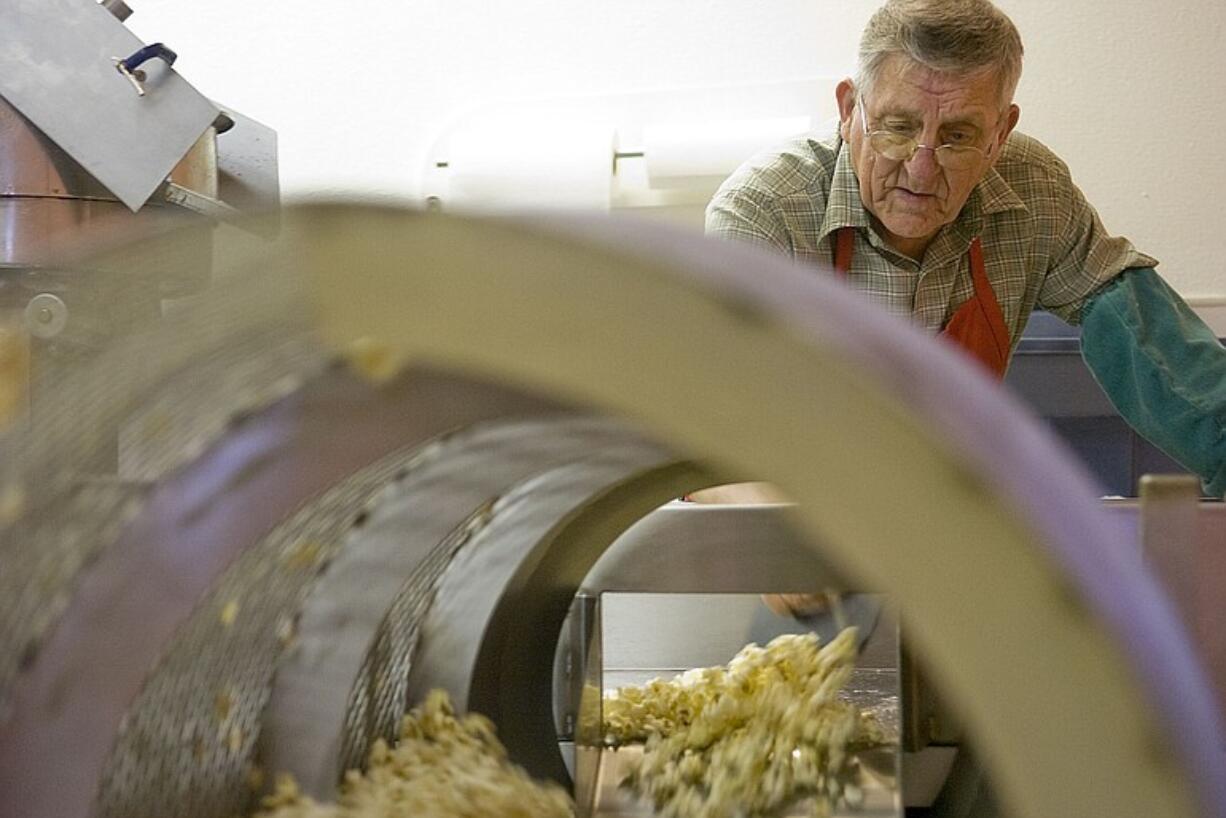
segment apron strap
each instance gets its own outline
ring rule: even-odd
[[[1008,361],[1011,340],[998,300],[987,276],[982,244],[979,237],[975,237],[969,245],[968,256],[975,294],[956,310],[940,334],[955,342],[986,366],[996,377],[1003,378]],[[850,269],[854,250],[855,228],[843,226],[835,234],[834,269],[841,277],[846,278]]]
[[[940,334],[955,342],[986,367],[997,379],[1003,379],[1008,364],[1010,339],[999,304],[986,272],[980,239],[976,237],[969,247],[969,258],[975,294],[957,309]]]
[[[851,227],[843,227],[836,232],[836,242],[834,258],[834,268],[842,277],[846,278],[850,270],[854,249],[855,229]]]
[[[970,265],[977,298],[983,308],[1001,361],[1007,361],[1011,344],[1011,338],[1000,306],[994,290],[987,276],[982,245],[979,237],[975,237],[969,247]]]

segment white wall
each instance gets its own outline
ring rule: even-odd
[[[1197,301],[1226,298],[1226,266],[1216,245],[1226,233],[1226,213],[1222,195],[1226,188],[1226,152],[1214,150],[1215,134],[1226,129],[1226,51],[1222,46],[1226,29],[1226,4],[1201,0],[1002,0],[1000,4],[1013,18],[1022,32],[1028,54],[1018,100],[1023,110],[1021,126],[1061,153],[1110,230],[1126,235],[1163,262],[1161,272],[1187,297]]]
[[[176,67],[203,92],[279,130],[283,190],[288,196],[350,194],[412,198],[424,145],[450,113],[484,100],[611,93],[666,87],[774,81],[846,73],[854,62],[855,40],[878,0],[774,0],[753,4],[737,0],[401,0],[351,0],[341,3],[312,0],[128,0],[136,12],[128,25],[146,41],[163,40],[181,55]],[[1108,225],[1163,261],[1163,273],[1194,304],[1226,299],[1226,279],[1214,249],[1226,232],[1221,192],[1226,190],[1226,155],[1219,152],[1226,129],[1226,100],[1221,90],[1226,71],[1226,5],[1199,0],[998,0],[1020,26],[1028,53],[1019,99],[1023,128],[1062,153]]]

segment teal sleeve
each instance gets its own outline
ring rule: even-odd
[[[1087,366],[1123,418],[1139,433],[1201,478],[1208,495],[1221,498],[1226,491],[1226,350],[1215,335],[1152,268],[1135,268],[1126,270],[1087,301],[1082,310],[1081,351]]]

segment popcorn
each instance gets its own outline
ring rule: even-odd
[[[415,818],[573,818],[574,810],[569,796],[557,785],[534,782],[522,769],[511,764],[490,720],[475,713],[457,719],[446,692],[436,690],[427,695],[426,701],[403,719],[399,739],[393,747],[378,739],[369,753],[367,771],[350,770],[345,774],[338,803],[323,805],[300,793],[292,777],[278,777],[275,793],[266,798],[258,818],[385,818],[408,816]]]
[[[874,719],[837,696],[851,675],[857,653],[855,628],[848,628],[820,649],[816,634],[779,636],[764,648],[752,644],[741,650],[728,666],[691,670],[669,682],[654,680],[641,687],[623,687],[603,700],[605,741],[612,745],[645,741],[644,756],[621,784],[652,802],[658,814],[667,818],[752,818],[776,814],[802,798],[813,798],[815,816],[825,816],[841,800],[853,805],[863,798],[851,752],[885,743],[883,731]]]
[[[654,680],[641,687],[623,687],[604,701],[604,731],[609,745],[645,742],[644,755],[622,784],[649,800],[662,818],[760,818],[778,814],[801,799],[812,798],[815,816],[826,816],[837,802],[855,806],[863,797],[852,752],[886,743],[878,723],[837,696],[855,666],[855,629],[848,629],[822,647],[814,634],[780,636],[765,647],[748,645],[725,667],[693,669],[671,681]],[[431,691],[425,702],[404,718],[395,747],[379,739],[371,748],[366,771],[347,771],[337,804],[320,804],[301,793],[292,778],[280,776],[257,818],[573,818],[574,807],[568,795],[556,785],[534,782],[523,770],[511,764],[490,720],[476,714],[457,717],[445,692]]]

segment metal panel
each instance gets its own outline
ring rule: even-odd
[[[421,622],[452,556],[487,525],[493,500],[523,480],[581,458],[594,449],[615,448],[636,440],[626,427],[600,419],[556,416],[541,420],[479,425],[447,437],[420,452],[397,481],[384,489],[362,526],[354,530],[298,614],[297,649],[280,664],[264,719],[261,759],[268,769],[293,773],[303,791],[317,797],[333,797],[344,770],[362,766],[374,738],[396,739],[403,714],[416,702],[406,701],[406,685]],[[502,586],[490,585],[480,592],[497,596]]]
[[[782,504],[708,504],[673,502],[644,518],[619,537],[583,581],[585,592],[625,591],[672,593],[690,592],[701,593],[813,592],[826,589],[846,590],[847,584],[796,528],[793,508]]]
[[[1200,487],[1199,480],[1191,475],[1146,475],[1140,480],[1142,549],[1147,562],[1170,595],[1185,624],[1194,635],[1199,604],[1199,544],[1197,539]]]
[[[701,593],[612,593],[601,594],[595,634],[586,654],[591,665],[583,675],[605,694],[625,684],[641,685],[654,678],[666,678],[694,667],[722,665],[749,641],[766,641],[781,633],[804,633],[807,624],[775,618],[754,594]],[[873,648],[862,653],[843,696],[878,718],[891,744],[859,755],[867,803],[860,810],[839,804],[831,817],[889,818],[903,814],[897,761],[899,732],[899,634],[896,620],[891,615],[889,626],[873,629]],[[601,747],[600,736],[585,731],[577,744],[595,757],[598,770],[585,770],[586,777],[576,779],[576,800],[581,812],[588,804],[595,818],[629,818],[655,815],[650,806],[619,787],[630,761],[642,752],[642,746]],[[772,507],[726,506],[725,522],[740,516],[751,519],[741,529],[770,520],[770,516],[752,514],[751,509]],[[665,531],[687,525],[702,529],[716,520],[680,513],[657,530]],[[800,801],[783,810],[779,818],[794,818],[814,814],[812,802]],[[666,554],[687,550],[683,541],[655,538],[656,549]],[[882,666],[867,666],[869,653],[888,659]],[[580,707],[597,707],[596,697],[589,695]],[[776,621],[764,633],[762,616]],[[746,568],[755,560],[741,559]],[[646,518],[663,516],[660,510]]]
[[[225,203],[243,212],[263,211],[277,207],[280,202],[277,135],[275,130],[257,121],[227,108],[224,114],[234,121],[234,126],[219,135],[218,166],[219,177],[218,196]]]
[[[1160,492],[1155,497],[1152,490],[1140,500],[1114,500],[1104,503],[1109,513],[1126,521],[1129,529],[1138,532],[1135,538],[1121,544],[1121,550],[1139,566],[1145,560],[1151,572],[1161,583],[1172,605],[1181,615],[1205,668],[1215,685],[1220,712],[1226,714],[1226,631],[1221,626],[1226,620],[1226,596],[1220,592],[1226,585],[1226,503],[1211,501],[1192,502],[1196,494],[1189,486],[1182,497]],[[1163,480],[1180,480],[1178,476],[1164,475]]]
[[[133,211],[138,210],[218,115],[219,110],[160,59],[144,63],[146,95],[139,97],[131,83],[115,67],[114,58],[124,59],[145,45],[95,0],[8,0],[4,26],[0,26],[0,94]]]

